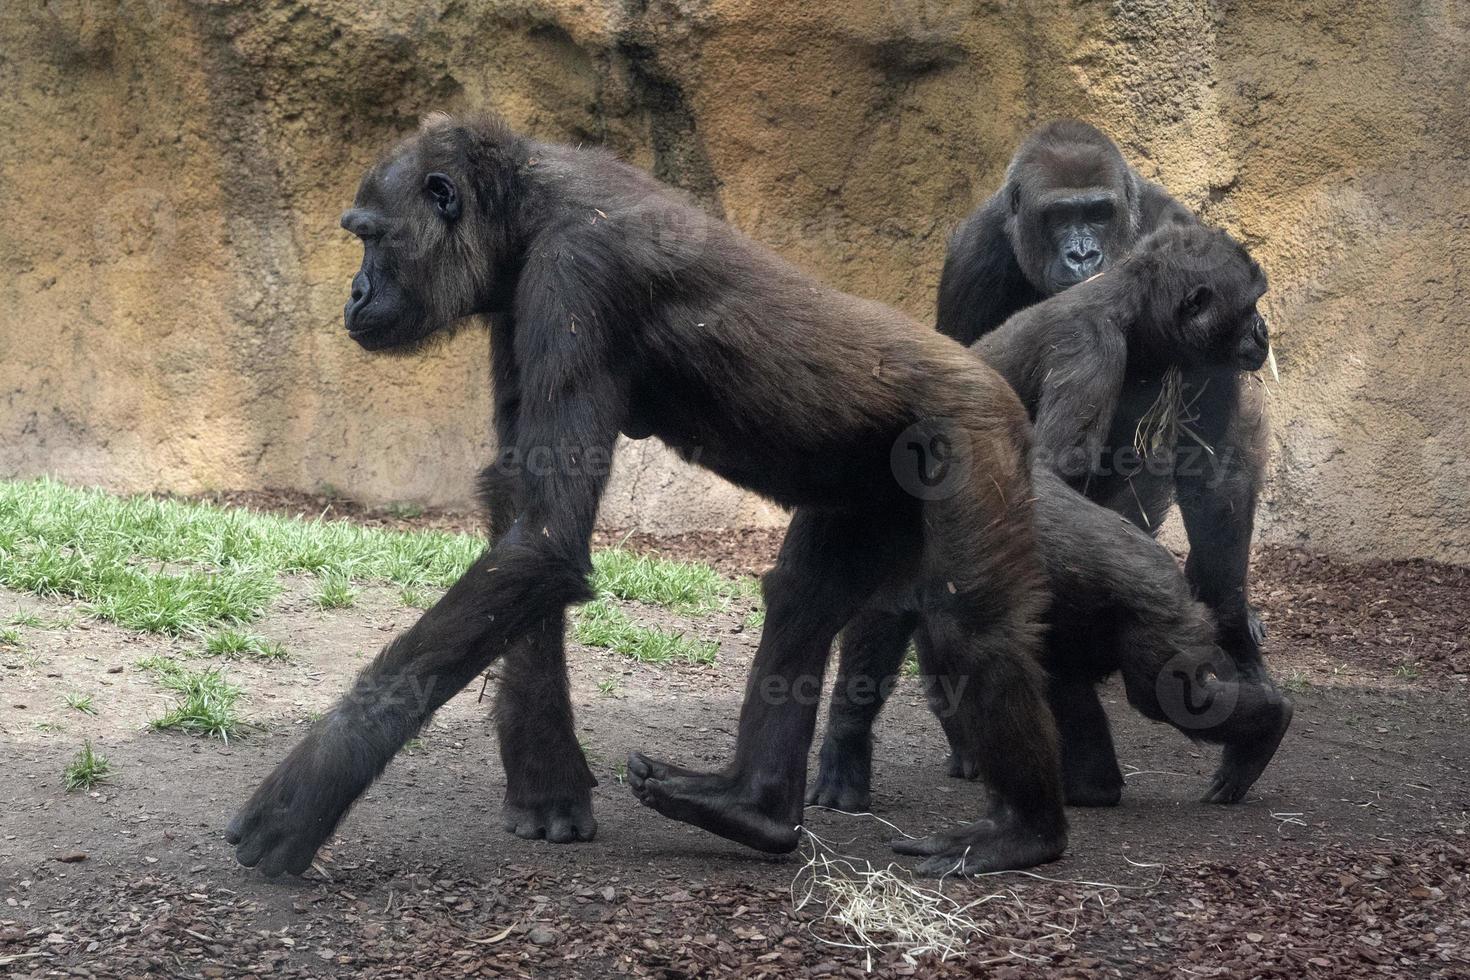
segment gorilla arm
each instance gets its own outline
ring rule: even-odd
[[[937,321],[938,331],[968,346],[1003,323],[1014,313],[1040,301],[1043,297],[1026,278],[1018,263],[1006,231],[1009,210],[1004,195],[997,193],[963,223],[950,238],[939,287]]]
[[[1127,345],[1123,334],[1110,326],[1078,322],[1075,329],[1069,324],[1064,331],[1040,331],[1036,376],[1039,382],[1038,398],[1025,400],[1034,407],[1034,459],[1075,485],[1097,471],[1121,393],[1127,361]]]

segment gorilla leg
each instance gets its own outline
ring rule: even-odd
[[[871,609],[862,612],[843,630],[839,670],[831,696],[827,734],[820,752],[818,774],[807,796],[806,804],[829,807],[846,812],[866,812],[870,807],[873,725],[893,687],[918,618],[916,613]]]
[[[1090,807],[1115,806],[1120,801],[1123,783],[1112,740],[1109,721],[1096,691],[1100,673],[1088,667],[1097,660],[1097,652],[1086,644],[1076,644],[1057,636],[1054,629],[1048,640],[1046,659],[1050,665],[1047,686],[1048,702],[1059,733],[1064,799],[1068,805]],[[966,753],[945,724],[943,714],[939,716],[950,742],[948,774],[951,778],[976,779],[981,773],[979,760]],[[946,693],[942,675],[931,674],[925,666],[922,678],[931,708],[937,715],[943,710]],[[928,634],[921,630],[918,640],[921,664],[933,661]]]
[[[1213,643],[1208,618],[1201,613],[1185,624],[1171,623],[1163,626],[1139,621],[1125,625],[1121,636],[1122,672],[1129,700],[1146,718],[1171,724],[1189,738],[1223,745],[1223,758],[1202,801],[1229,804],[1241,800],[1272,759],[1291,722],[1293,705],[1260,673],[1241,671]]]
[[[511,648],[505,656],[495,709],[499,744],[507,781],[503,817],[504,829],[526,839],[544,839],[556,843],[593,840],[597,825],[593,816],[590,789],[597,784],[575,735],[565,662],[565,615],[546,620],[535,634]]]
[[[719,773],[701,773],[658,762],[636,752],[628,760],[628,782],[639,800],[662,814],[758,849],[782,854],[798,844],[808,750],[812,740],[825,665],[835,636],[889,577],[911,534],[874,534],[884,521],[879,515],[802,508],[795,515],[775,567],[762,581],[768,611],[740,716],[734,759]]]
[[[1267,428],[1261,391],[1247,377],[1224,380],[1214,379],[1199,391],[1195,407],[1202,438],[1214,449],[1211,453],[1181,445],[1175,465],[1178,502],[1190,545],[1185,574],[1197,596],[1216,616],[1220,643],[1243,671],[1262,673],[1260,645],[1265,633],[1247,598],[1250,551],[1258,489],[1262,475]]]
[[[502,816],[505,830],[525,839],[545,839],[557,843],[592,840],[596,832],[590,790],[596,783],[576,738],[566,670],[564,614],[545,621],[537,631],[508,650],[503,660],[495,707],[498,740],[507,782]],[[491,541],[499,541],[520,509],[517,491],[518,481],[494,464],[480,475],[480,498],[488,510]]]
[[[558,619],[567,605],[588,598],[584,569],[541,551],[534,545],[502,543],[483,555],[409,630],[392,641],[356,678],[354,685],[259,786],[230,822],[225,835],[243,866],[259,866],[266,875],[303,872],[354,801],[383,770],[394,755],[436,710],[506,651],[551,620]]]
[[[1049,699],[1060,735],[1064,794],[1067,805],[1086,807],[1115,807],[1120,800],[1124,783],[1115,752],[1108,719],[1097,692],[1095,677],[1089,673],[1081,673],[1054,665],[1048,689]]]
[[[976,521],[977,501],[988,501],[988,513],[1002,512],[1020,488],[1012,484],[1008,494],[986,473],[976,474],[963,493],[925,505],[925,576],[921,586],[920,667],[928,679],[931,704],[966,772],[973,768],[985,781],[991,793],[990,810],[979,820],[956,830],[917,840],[893,841],[896,852],[927,856],[918,871],[928,874],[972,874],[1030,866],[1056,859],[1065,851],[1066,837],[1056,729],[1045,699],[1045,675],[1038,658],[1040,616],[1046,601],[1045,582],[1035,548],[1032,521]]]

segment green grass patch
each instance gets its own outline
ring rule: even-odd
[[[384,582],[397,586],[406,605],[423,607],[432,603],[431,589],[448,588],[485,549],[478,536],[438,531],[398,531],[365,527],[345,521],[310,520],[145,496],[124,497],[44,480],[0,481],[0,585],[32,594],[82,599],[86,612],[136,630],[177,634],[239,627],[258,617],[280,593],[280,575],[309,574],[321,580],[317,601],[327,609],[348,605],[349,582]],[[615,548],[594,553],[593,586],[599,597],[638,601],[693,615],[723,608],[732,599],[757,594],[752,580],[729,580],[705,564],[670,561]]]
[[[210,572],[187,571],[179,574],[154,574],[119,566],[80,584],[72,594],[88,599],[90,613],[133,630],[174,634],[218,624],[247,622],[259,615],[279,593],[279,585],[272,574],[252,571]]]
[[[211,670],[198,672],[190,671],[165,658],[151,658],[156,662],[151,665],[159,684],[180,694],[178,703],[162,716],[149,722],[154,730],[175,730],[198,736],[217,738],[226,742],[244,729],[245,724],[235,708],[242,691],[227,681],[221,671]]]
[[[159,683],[168,686],[167,679],[184,674],[185,668],[175,660],[169,657],[161,655],[155,655],[138,660],[135,665],[137,668],[151,673]]]
[[[609,697],[617,696],[619,692],[619,688],[616,679],[612,678],[606,678],[598,682],[597,689],[600,696]]]
[[[64,726],[58,723],[42,721],[44,722],[37,722],[34,726],[36,731],[48,734],[53,734],[62,732],[65,730]]]
[[[578,608],[573,634],[579,643],[605,648],[643,663],[660,664],[676,661],[692,664],[713,664],[719,645],[713,642],[687,638],[684,634],[670,632],[638,624],[613,602],[600,598]]]
[[[408,533],[367,528],[340,521],[306,520],[141,496],[121,497],[94,490],[72,488],[51,480],[0,481],[0,585],[44,596],[62,596],[85,600],[90,613],[132,629],[172,633],[247,622],[259,615],[281,590],[277,575],[298,573],[446,587],[483,551],[483,542],[471,536],[428,531]]]
[[[18,630],[10,627],[0,627],[0,647],[10,647],[19,648],[22,644],[21,635]]]
[[[66,706],[71,709],[87,715],[97,715],[92,695],[86,695],[74,692],[69,692],[62,697]]]
[[[918,677],[920,673],[920,669],[916,647],[911,642],[906,650],[904,659],[901,668],[901,675],[905,677]]]
[[[339,573],[332,573],[321,577],[314,599],[319,608],[325,610],[349,608],[355,605],[357,598],[357,593],[348,577]]]
[[[287,659],[287,654],[282,644],[236,628],[225,628],[204,636],[203,652],[209,656],[227,659],[252,659],[268,661],[281,661]]]
[[[639,554],[620,548],[610,548],[593,554],[594,586],[600,596],[657,605],[682,613],[706,613],[723,607],[726,601],[744,594],[743,586],[722,576],[712,568],[704,564],[679,562]]]
[[[17,613],[11,617],[8,621],[10,625],[38,629],[42,629],[46,628],[46,621],[39,616],[33,613]]]
[[[63,771],[63,782],[67,792],[90,790],[103,781],[107,779],[112,769],[110,762],[105,756],[95,750],[90,740],[86,740],[83,747],[66,766]]]

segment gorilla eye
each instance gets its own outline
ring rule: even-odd
[[[1115,210],[1114,204],[1110,201],[1096,201],[1087,206],[1084,215],[1086,221],[1093,224],[1105,224],[1112,220]]]
[[[424,188],[432,200],[437,211],[445,221],[456,221],[461,212],[461,203],[457,188],[452,179],[445,174],[438,172],[427,174],[424,183]]]

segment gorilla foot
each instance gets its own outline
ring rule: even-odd
[[[312,736],[268,776],[232,819],[225,832],[226,841],[235,846],[237,862],[246,867],[257,867],[268,878],[284,873],[299,875],[309,868],[318,849],[331,834],[359,792],[351,775],[318,773],[307,760],[331,755],[312,752]]]
[[[704,774],[660,763],[635,752],[628,759],[628,783],[640,801],[667,817],[696,826],[730,840],[770,853],[785,853],[795,849],[799,839],[795,819],[775,817],[756,806],[751,793],[738,779],[717,774]]]
[[[824,744],[820,754],[818,774],[807,794],[806,805],[826,807],[849,813],[869,812],[870,808],[871,748],[866,744],[854,745],[830,738]]]
[[[1247,626],[1251,639],[1257,647],[1264,645],[1267,638],[1267,629],[1260,615],[1258,608],[1253,605],[1247,605]]]
[[[916,869],[919,874],[931,876],[960,875],[965,876],[1000,871],[1030,868],[1060,858],[1066,849],[1067,837],[1064,827],[1042,830],[1019,817],[1008,808],[998,807],[987,817],[954,831],[915,840],[903,839],[892,841],[890,845],[897,853],[925,857]],[[1034,824],[1056,823],[1048,818],[1038,818]]]
[[[1111,773],[1075,772],[1064,768],[1063,779],[1065,805],[1077,807],[1113,807],[1118,805],[1121,799],[1124,783],[1121,774],[1115,770]]]
[[[1248,739],[1226,743],[1221,763],[1214,776],[1211,785],[1200,801],[1218,804],[1232,804],[1240,801],[1269,764],[1290,725],[1294,710],[1291,702],[1283,697],[1279,700],[1275,726],[1264,733],[1257,733]]]
[[[951,754],[947,756],[947,769],[949,777],[973,780],[980,776],[981,768],[979,760],[973,754],[956,751],[952,749]]]
[[[597,828],[589,793],[584,789],[563,799],[545,800],[534,803],[517,803],[508,796],[502,811],[503,825],[505,830],[527,840],[544,839],[552,843],[588,842],[594,839]]]

